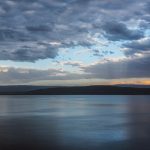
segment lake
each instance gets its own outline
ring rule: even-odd
[[[140,95],[142,96],[117,96],[93,95],[89,96],[85,95],[57,96],[41,96],[0,96],[0,150],[35,150],[33,149],[42,150],[135,150],[150,150],[150,96]]]

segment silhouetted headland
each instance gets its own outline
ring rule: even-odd
[[[14,86],[8,87],[5,86],[5,91],[1,85],[0,90],[0,95],[150,95],[150,87],[148,86],[131,86],[113,85],[114,86],[106,85],[96,85],[94,86],[75,86],[67,87],[69,86],[53,87],[44,87],[37,86],[39,87],[33,86],[15,86],[15,89]],[[12,87],[12,91],[11,89]],[[22,87],[22,91],[21,89]],[[7,90],[8,89],[10,90]]]

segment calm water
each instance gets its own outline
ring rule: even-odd
[[[0,150],[35,150],[33,149],[42,150],[129,150],[138,149],[136,150],[150,149],[150,96],[86,96],[81,96],[0,96]]]

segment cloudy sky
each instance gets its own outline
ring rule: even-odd
[[[95,0],[0,0],[0,85],[21,84],[48,85],[79,85],[102,84],[150,84],[150,4],[149,0]]]

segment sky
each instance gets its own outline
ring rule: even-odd
[[[118,84],[146,84],[150,85],[150,4],[149,0],[123,0],[125,1],[117,0],[0,0],[0,85],[73,85]]]

